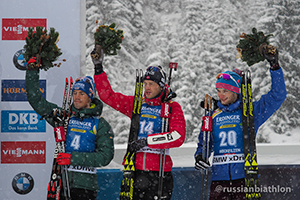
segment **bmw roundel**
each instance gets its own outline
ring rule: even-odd
[[[29,193],[33,188],[34,186],[34,181],[32,176],[27,173],[23,172],[22,172],[13,177],[12,186],[15,192],[22,195]]]
[[[25,49],[22,49],[18,51],[14,54],[13,58],[13,62],[16,68],[18,68],[20,70],[26,70],[26,68],[27,62],[25,61],[23,53],[25,53]]]

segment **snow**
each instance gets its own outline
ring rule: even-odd
[[[300,130],[298,127],[297,129],[293,129],[289,134],[277,134],[271,133],[269,134],[270,142],[270,143],[275,144],[292,144],[290,145],[298,144],[299,146],[300,140]]]
[[[256,27],[258,31],[274,35],[271,39],[271,44],[277,46],[279,51],[279,62],[283,69],[288,93],[288,97],[279,110],[274,113],[260,128],[257,135],[258,157],[259,164],[299,164],[299,156],[290,153],[291,149],[296,149],[300,142],[300,107],[298,90],[300,83],[300,70],[295,70],[300,62],[299,53],[299,45],[296,41],[300,41],[299,26],[296,22],[299,18],[299,10],[294,1],[289,1],[282,5],[282,1],[258,0],[236,1],[210,1],[176,0],[168,1],[154,0],[150,2],[146,1],[127,1],[121,4],[115,0],[105,1],[87,0],[86,70],[88,75],[93,75],[93,65],[89,56],[90,52],[93,47],[93,32],[96,26],[95,20],[99,20],[103,24],[109,24],[115,22],[125,33],[121,48],[116,56],[106,56],[104,62],[104,69],[107,74],[113,89],[127,95],[133,94],[134,86],[134,72],[136,68],[146,69],[149,65],[162,65],[166,71],[169,62],[178,62],[178,70],[172,74],[172,88],[177,94],[175,101],[179,102],[182,107],[187,124],[187,133],[186,142],[182,147],[171,150],[174,166],[194,166],[193,155],[196,149],[197,139],[201,124],[201,118],[204,113],[199,104],[207,92],[216,98],[214,86],[216,73],[237,68],[244,70],[250,69],[245,63],[235,57],[237,53],[236,47],[243,32],[250,33],[252,28]],[[111,125],[115,134],[115,144],[116,152],[114,160],[108,167],[122,167],[120,163],[125,153],[130,121],[127,117],[104,105],[103,116]],[[271,86],[270,74],[268,70],[269,64],[265,61],[250,67],[253,81],[253,92],[254,100],[258,100],[261,96],[269,91]],[[268,149],[272,149],[274,154],[270,153]]]
[[[197,142],[195,137],[189,137],[198,132],[203,112],[199,105],[200,99],[204,97],[205,93],[211,94],[216,97],[214,87],[215,75],[222,71],[238,68],[244,70],[249,68],[245,63],[235,57],[237,53],[236,47],[243,32],[250,33],[252,28],[256,27],[258,31],[262,31],[266,34],[274,34],[271,38],[272,44],[279,48],[279,61],[284,70],[288,95],[287,99],[281,107],[260,129],[258,142],[277,143],[299,143],[299,115],[300,107],[298,91],[300,74],[296,69],[299,58],[299,46],[295,41],[299,41],[298,26],[296,22],[298,18],[298,8],[291,0],[283,6],[281,1],[258,0],[238,1],[194,1],[190,0],[184,1],[176,0],[168,1],[154,0],[150,2],[146,1],[129,1],[123,4],[116,0],[106,1],[87,0],[87,6],[86,17],[87,21],[86,38],[86,69],[87,75],[93,75],[93,65],[89,56],[90,52],[93,47],[93,32],[96,28],[95,20],[99,20],[103,24],[109,24],[114,22],[125,32],[123,42],[117,56],[106,56],[104,62],[104,69],[108,75],[112,86],[115,91],[119,91],[125,94],[133,94],[134,76],[134,69],[139,68],[144,69],[150,65],[162,65],[166,71],[169,62],[178,62],[178,71],[174,72],[171,87],[177,94],[175,101],[179,102],[186,117],[188,142],[192,141]],[[251,66],[254,100],[259,100],[260,96],[269,91],[271,84],[267,61]],[[104,106],[103,116],[114,128],[116,144],[122,144],[126,141],[124,132],[129,131],[129,124],[125,123],[119,124],[118,121],[126,121],[125,116]]]

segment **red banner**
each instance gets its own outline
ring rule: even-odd
[[[38,19],[18,18],[3,18],[2,21],[2,40],[25,40],[25,36],[26,38],[28,34],[29,27],[33,27],[40,26],[47,28],[47,19]]]
[[[27,141],[23,142],[17,141],[12,142],[10,141],[8,142],[1,142],[1,164],[19,164],[46,163],[46,142],[38,141]]]

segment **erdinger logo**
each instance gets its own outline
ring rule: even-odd
[[[23,172],[21,172],[14,177],[12,182],[12,186],[15,192],[22,195],[29,193],[33,189],[34,185],[34,181],[32,176],[27,173]]]
[[[37,19],[17,18],[3,18],[2,21],[2,40],[25,40],[28,34],[29,27],[33,27],[35,30],[35,27],[40,26],[47,28],[46,27],[47,23],[47,19]]]
[[[23,54],[25,53],[25,49],[20,49],[22,50],[19,50],[14,54],[13,59],[13,63],[16,68],[20,70],[26,70],[26,67],[27,63],[24,58]]]

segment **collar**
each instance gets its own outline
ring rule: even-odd
[[[236,110],[241,108],[241,95],[239,95],[238,99],[234,103],[227,105],[225,105],[221,104],[220,99],[217,104],[220,109],[224,112],[231,112],[236,111]]]
[[[160,105],[161,105],[162,101],[162,99],[161,101],[164,92],[161,92],[161,93],[158,97],[150,99],[146,98],[145,94],[144,97],[144,98],[147,105],[155,106]]]
[[[168,96],[169,86],[166,84],[165,90],[164,88],[161,93],[156,97],[151,99],[146,98],[145,94],[144,97],[145,101],[147,104],[148,105],[154,106],[161,105],[164,100],[165,100],[166,96]]]

